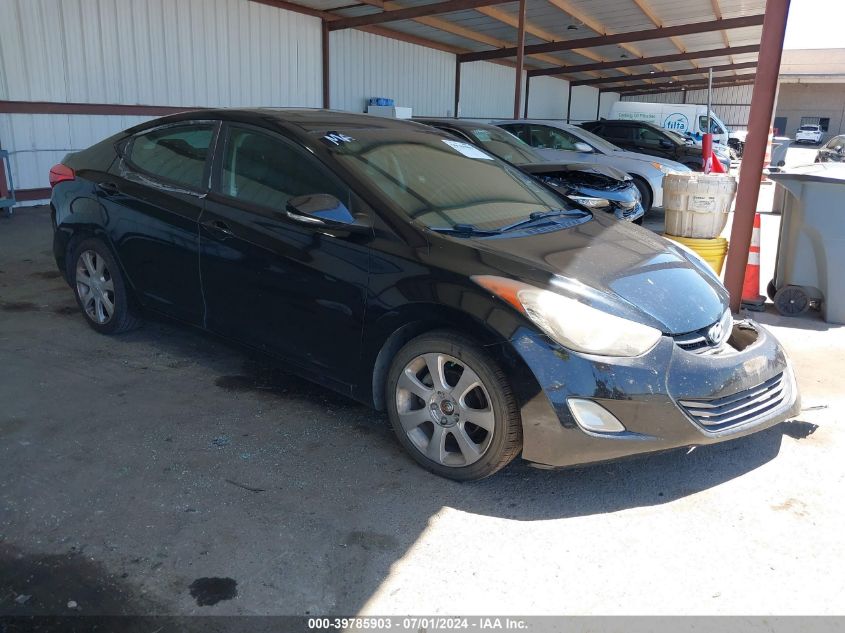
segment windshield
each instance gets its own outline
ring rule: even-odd
[[[606,153],[618,151],[625,151],[619,147],[585,129],[579,127],[577,128],[574,127],[569,130],[574,134],[600,151]]]
[[[811,125],[804,125],[799,128],[800,131],[812,131],[814,132],[820,130],[819,126]]]
[[[516,165],[521,165],[546,162],[546,161],[527,144],[515,136],[502,129],[490,126],[482,128],[463,130],[470,136],[492,154]]]
[[[672,130],[664,129],[663,131],[668,135],[681,143],[688,144],[692,142],[692,138],[684,136]]]
[[[429,227],[450,228],[460,225],[487,231],[496,230],[531,218],[532,214],[547,213],[572,208],[571,204],[522,172],[469,143],[446,137],[434,130],[430,132],[390,129],[356,130],[340,134],[334,131],[324,137],[336,158],[366,184],[377,190],[408,217]]]

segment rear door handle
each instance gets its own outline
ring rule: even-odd
[[[113,182],[104,182],[96,184],[96,187],[99,192],[107,196],[119,194],[119,189],[117,185]]]
[[[201,224],[205,227],[212,233],[221,239],[226,239],[234,236],[233,232],[227,224],[221,220],[217,219],[204,222]]]

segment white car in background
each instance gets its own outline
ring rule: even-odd
[[[795,137],[795,142],[800,143],[809,142],[815,144],[821,143],[823,135],[823,131],[819,125],[803,125],[798,128]]]
[[[663,178],[666,174],[691,172],[688,167],[678,162],[625,150],[580,127],[554,120],[510,120],[490,121],[508,131],[538,150],[540,154],[550,161],[588,163],[608,165],[631,175],[635,185],[640,192],[643,207],[646,212],[652,207],[663,207]]]

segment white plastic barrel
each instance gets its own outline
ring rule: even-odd
[[[691,238],[701,238],[705,239],[717,237],[725,227],[737,187],[736,179],[726,174],[707,174],[691,172],[679,174],[668,174],[663,178],[665,222],[665,232],[670,235]]]

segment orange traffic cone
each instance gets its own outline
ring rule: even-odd
[[[722,174],[726,173],[724,167],[719,160],[714,151],[711,155],[711,168],[710,173],[717,173]]]
[[[742,305],[748,309],[758,311],[764,310],[765,298],[759,293],[760,283],[760,233],[761,229],[760,214],[756,212],[754,220],[751,242],[745,274],[742,295]]]

